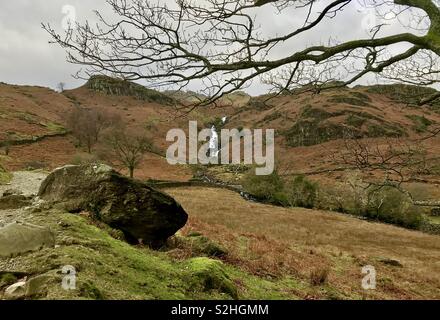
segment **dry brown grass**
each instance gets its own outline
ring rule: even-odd
[[[348,296],[361,296],[369,298],[440,299],[440,237],[378,223],[367,222],[341,214],[296,208],[290,209],[270,206],[245,201],[237,194],[227,190],[211,188],[177,188],[166,190],[180,202],[190,215],[190,221],[183,232],[199,231],[229,249],[228,261],[256,274],[274,276],[289,275],[310,281],[311,270],[329,270],[327,281],[330,285]],[[378,290],[365,292],[361,287],[361,268],[368,264],[375,266],[377,273]],[[404,267],[390,266],[379,261],[385,258],[398,260]]]

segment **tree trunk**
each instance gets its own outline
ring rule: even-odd
[[[133,178],[134,176],[134,167],[129,167],[129,174],[130,178]]]

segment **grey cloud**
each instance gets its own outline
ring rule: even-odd
[[[83,82],[70,77],[81,67],[68,64],[65,60],[65,52],[55,45],[48,45],[49,35],[39,26],[43,22],[49,22],[56,28],[60,28],[64,17],[62,10],[64,5],[74,6],[78,21],[94,20],[93,10],[97,9],[109,14],[109,8],[104,0],[87,1],[83,0],[15,0],[15,1],[0,1],[0,81],[9,83],[47,86],[54,89],[59,81],[66,82],[68,89],[79,85]],[[366,33],[362,26],[359,13],[355,14],[358,8],[355,4],[350,4],[336,19],[328,19],[317,28],[294,41],[288,43],[275,52],[275,56],[283,56],[288,52],[316,43],[327,43],[329,35],[340,41],[367,37]],[[303,21],[298,10],[291,9],[281,15],[277,15],[275,9],[265,7],[255,13],[262,26],[262,31],[266,34],[284,33],[287,28],[298,27],[302,25]],[[261,93],[264,87],[256,83],[248,91],[254,94]],[[393,25],[388,30],[395,32],[402,29],[402,27]]]

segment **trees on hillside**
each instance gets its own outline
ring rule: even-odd
[[[91,153],[93,147],[98,141],[103,130],[119,123],[121,119],[116,115],[104,110],[90,109],[75,107],[66,116],[66,126],[77,139],[80,146],[84,145],[87,149],[88,153]]]
[[[143,79],[146,83],[154,85],[171,85],[180,88],[194,82],[203,83],[204,91],[209,97],[203,103],[210,103],[223,95],[243,88],[258,78],[280,92],[290,91],[298,87],[319,91],[324,89],[351,84],[369,74],[379,74],[389,79],[404,81],[421,85],[431,85],[440,82],[440,17],[439,0],[213,0],[190,1],[182,0],[160,2],[148,0],[106,0],[116,14],[116,19],[107,19],[97,12],[99,23],[95,28],[89,23],[74,26],[61,36],[48,24],[43,25],[57,43],[67,50],[69,62],[87,66],[87,73],[109,73],[116,74],[125,79],[136,80]],[[352,28],[351,23],[366,18],[377,22],[369,24],[364,37],[345,41],[336,40],[330,25],[342,13],[345,20],[336,23],[346,24],[346,28]],[[281,15],[290,18],[284,20],[286,26],[281,33],[264,19],[272,15],[270,6],[275,7]],[[359,10],[359,3],[369,10]],[[438,93],[428,101],[440,97]],[[291,23],[301,18],[300,24]],[[313,41],[314,37],[321,40]]]
[[[113,160],[116,160],[117,164],[124,166],[129,172],[129,176],[133,179],[135,169],[138,167],[145,153],[152,150],[153,146],[152,142],[144,131],[132,129],[122,126],[111,128],[105,135],[106,157]]]

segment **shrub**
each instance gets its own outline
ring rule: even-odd
[[[286,201],[283,193],[284,184],[276,169],[272,174],[259,176],[255,174],[254,170],[250,170],[244,177],[242,182],[244,190],[260,200],[268,201],[268,202],[280,204],[279,200]]]
[[[46,162],[40,161],[28,161],[30,162],[26,162],[24,166],[27,169],[25,170],[31,171],[36,170],[45,169],[49,166],[48,165]]]
[[[372,190],[368,191],[369,201],[364,215],[369,218],[414,229],[419,229],[423,221],[423,216],[420,211],[420,209],[414,206],[409,196],[397,189],[392,187],[385,187],[378,190]]]
[[[327,268],[319,268],[312,270],[310,274],[310,281],[311,285],[316,286],[322,285],[326,283],[328,278],[329,273],[329,269]]]
[[[160,122],[160,118],[156,117],[151,117],[146,121],[145,126],[146,129],[149,130],[157,129],[157,127]]]
[[[9,183],[12,178],[12,174],[10,173],[0,164],[0,185]]]
[[[288,183],[285,189],[286,196],[288,203],[292,206],[300,207],[313,208],[315,205],[317,194],[318,187],[316,183],[309,181],[304,175],[300,175],[295,177],[292,181]]]
[[[193,178],[202,178],[208,175],[208,167],[207,165],[199,164],[190,164],[189,167],[192,172],[193,176]]]
[[[77,155],[76,153],[70,161],[70,164],[75,165],[85,165],[95,163],[98,161],[98,157],[97,156],[92,154],[78,153]]]
[[[327,187],[319,192],[319,197],[316,202],[316,206],[322,209],[336,211],[363,217],[370,219],[393,224],[412,229],[419,229],[423,223],[423,209],[414,205],[410,197],[404,192],[393,186],[373,187],[368,188],[368,185],[361,180],[357,175],[352,175],[342,184],[337,186]]]
[[[423,115],[424,116],[414,115],[406,115],[406,117],[410,119],[414,123],[413,128],[413,130],[419,133],[426,132],[429,126],[431,126],[433,123],[434,122],[430,120]]]

